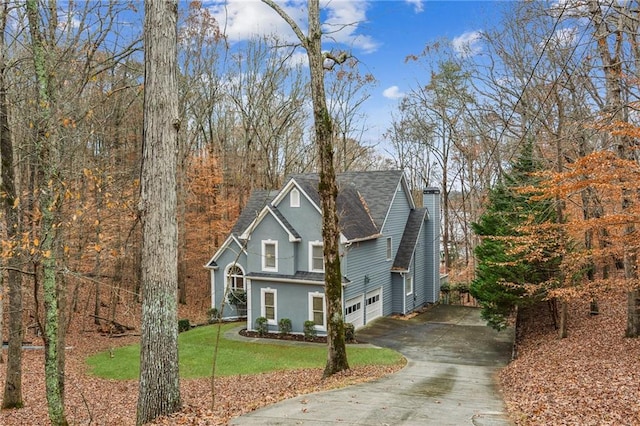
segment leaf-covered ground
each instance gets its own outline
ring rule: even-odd
[[[309,369],[248,376],[220,378],[215,380],[215,404],[212,410],[211,379],[181,380],[181,388],[184,409],[172,418],[159,420],[157,424],[172,425],[178,424],[201,425],[211,425],[226,424],[230,418],[280,400],[315,391],[343,386],[374,379],[398,370],[403,366],[357,367],[349,371],[326,380],[322,380],[322,369]],[[87,355],[102,350],[107,350],[114,345],[130,344],[137,338],[109,339],[101,336],[97,332],[69,336],[67,340],[66,391],[66,412],[70,425],[134,425],[137,396],[137,381],[113,381],[100,379],[87,375],[84,360]],[[8,426],[41,425],[49,424],[47,415],[44,385],[43,354],[41,350],[24,350],[23,393],[25,408],[18,410],[7,410],[0,412],[0,424]],[[0,364],[0,384],[4,384],[6,364]]]
[[[599,300],[599,315],[590,316],[589,303],[575,302],[570,305],[568,338],[559,340],[548,310],[544,305],[540,309],[526,311],[518,347],[518,358],[502,371],[500,377],[507,405],[513,420],[519,425],[640,425],[640,339],[629,339],[624,337],[626,321],[626,295],[621,293]]]

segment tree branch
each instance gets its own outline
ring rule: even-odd
[[[294,32],[302,44],[306,49],[308,45],[308,40],[300,28],[294,20],[276,3],[272,0],[261,0],[262,2],[270,7],[279,15],[284,19]]]

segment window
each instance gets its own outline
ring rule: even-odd
[[[315,241],[309,243],[309,271],[314,272],[324,272],[324,267],[323,246],[322,242]]]
[[[290,207],[300,207],[300,193],[297,188],[293,188],[290,192]]]
[[[268,324],[277,324],[277,294],[275,289],[267,288],[262,288],[261,291],[261,316],[266,318],[268,320]]]
[[[262,269],[266,271],[277,271],[277,241],[267,240],[262,242]]]
[[[232,264],[228,267],[226,276],[227,278],[227,287],[232,291],[245,290],[244,278],[244,274],[242,269],[237,265]]]
[[[405,291],[406,295],[411,295],[413,292],[413,279],[412,275],[406,275],[405,278]]]
[[[325,299],[324,294],[316,292],[312,293],[309,293],[309,319],[315,323],[316,329],[325,329]]]
[[[379,302],[380,298],[380,294],[378,293],[377,295],[371,296],[366,299],[366,305],[368,306],[373,304]]]
[[[387,260],[391,260],[392,258],[392,239],[391,237],[387,237],[386,242],[386,258]]]
[[[349,315],[358,311],[361,309],[361,302],[358,302],[346,307],[345,314],[345,315]]]

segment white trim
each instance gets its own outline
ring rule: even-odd
[[[268,319],[268,325],[277,325],[278,321],[277,308],[277,290],[268,287],[266,288],[261,288],[261,296],[260,300],[261,316],[266,318],[265,294],[269,293],[273,294],[274,302],[273,300],[274,318],[272,319]]]
[[[243,281],[243,287],[242,291],[246,291],[246,273],[244,269],[240,263],[234,261],[230,263],[225,267],[224,272],[224,280],[225,278],[224,285],[225,291],[228,286],[229,272],[229,271],[232,267],[236,267],[239,268],[242,273]],[[236,290],[234,289],[230,287],[229,290]],[[234,276],[238,276],[237,274]]]
[[[413,275],[414,274],[411,273],[404,275],[404,288],[405,296],[409,296],[413,294],[414,292],[414,284]],[[411,291],[407,292],[407,281],[409,281],[411,285],[410,290]]]
[[[312,199],[299,185],[294,179],[290,179],[288,182],[274,198],[273,197],[272,203],[275,207],[279,204],[287,194],[290,189],[295,186],[305,197],[314,208],[321,214],[322,212],[321,207],[316,204]]]
[[[219,267],[212,267],[208,266],[212,261],[216,261],[217,257],[221,255],[223,251],[225,251],[230,245],[233,240],[239,247],[241,252],[246,255],[247,253],[246,249],[245,249],[243,244],[232,234],[227,237],[227,238],[222,245],[216,252],[212,257],[204,266],[205,268],[210,269],[216,269]],[[239,253],[234,251],[237,255]]]
[[[278,241],[269,239],[270,240],[261,240],[261,265],[263,271],[276,272],[278,271]],[[266,262],[267,258],[266,251],[266,245],[274,245],[274,259],[275,267],[267,266]]]
[[[400,189],[400,186],[402,186],[403,191],[405,198],[406,198],[411,209],[415,208],[415,204],[412,197],[408,187],[404,173],[402,173],[400,180],[396,188],[393,196],[391,201],[387,207],[387,211],[381,227],[381,230],[385,229],[388,217],[390,216],[392,206]]]
[[[323,247],[323,242],[318,240],[314,240],[316,241],[310,241],[308,245],[308,271],[311,272],[316,272],[323,273],[325,272],[324,267],[324,255],[322,255],[322,269],[314,269],[313,266],[314,261],[313,263],[314,258],[313,255],[313,251],[314,247]]]
[[[300,206],[300,191],[295,187],[294,186],[289,193],[290,207],[295,208],[299,208]]]
[[[215,286],[215,270],[211,269],[210,270],[210,282],[211,288],[210,292],[211,300],[211,308],[216,308]]]
[[[327,318],[326,311],[326,303],[325,294],[318,292],[308,292],[308,318],[310,321],[314,321],[313,299],[318,297],[322,299],[323,325],[315,325],[315,329],[318,331],[326,331]]]
[[[392,236],[388,236],[385,240],[385,256],[387,261],[388,261],[392,260],[393,256],[393,238]]]
[[[253,330],[252,323],[252,295],[251,290],[252,284],[250,279],[247,279],[247,284],[246,282],[247,290],[247,315],[246,322],[247,320],[246,328],[249,330]]]
[[[267,205],[263,209],[259,214],[243,232],[240,236],[241,239],[250,240],[251,238],[251,232],[253,232],[264,218],[270,213],[274,219],[288,235],[289,242],[299,242],[300,238],[294,236],[290,231],[284,224],[277,215],[273,213],[271,206]]]

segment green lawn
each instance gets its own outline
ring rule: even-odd
[[[326,361],[327,351],[326,345],[321,344],[292,346],[266,343],[253,343],[226,339],[223,334],[231,328],[237,327],[238,323],[222,324],[215,375],[222,376],[253,374],[288,369],[324,367]],[[190,378],[207,377],[211,375],[214,346],[218,329],[217,325],[199,327],[179,335],[180,374],[182,378]],[[91,373],[99,377],[111,379],[137,379],[139,375],[139,344],[115,349],[111,352],[102,352],[86,359]],[[392,365],[402,361],[402,355],[389,349],[357,347],[359,345],[349,345],[347,349],[350,366],[363,365]]]

